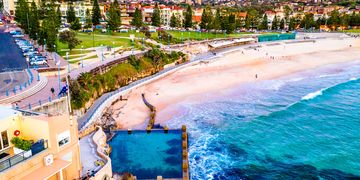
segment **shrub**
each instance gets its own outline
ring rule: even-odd
[[[25,151],[26,151],[30,150],[32,145],[31,141],[22,139],[18,137],[14,137],[11,139],[11,143],[14,144],[16,148],[21,149]]]

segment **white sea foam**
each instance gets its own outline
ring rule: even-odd
[[[353,77],[348,80],[350,81],[355,81],[359,79],[360,78],[357,78]]]
[[[324,88],[324,89],[319,90],[315,92],[310,93],[303,97],[302,96],[302,100],[309,100],[314,98],[318,96],[320,96],[324,93],[322,92],[328,88]]]

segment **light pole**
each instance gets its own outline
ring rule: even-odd
[[[134,39],[132,39],[132,55],[134,55]]]
[[[36,33],[36,44],[38,48],[38,33]]]
[[[61,87],[60,76],[60,58],[57,62],[57,57],[56,59],[57,56],[54,52],[54,56],[56,64],[58,67],[58,79],[59,93],[61,91]],[[54,45],[54,50],[56,50],[56,45]]]
[[[83,56],[83,46],[81,46],[81,62],[82,60],[81,65],[82,63],[82,69],[84,67]]]
[[[160,49],[161,47],[161,35],[159,35]]]
[[[115,42],[113,40],[112,44],[113,42],[113,55],[115,59],[115,44],[114,46]]]
[[[44,39],[44,47],[43,51],[46,51],[45,57],[46,55],[47,57],[46,45],[46,39]]]
[[[170,49],[170,34],[168,34],[168,49]]]
[[[103,53],[104,49],[102,43],[101,46],[101,61],[104,61],[104,57]]]
[[[69,52],[66,52],[66,57],[68,65],[68,73],[70,73],[70,69],[69,56]]]
[[[145,49],[144,42],[144,37],[142,37],[142,45],[143,49]]]

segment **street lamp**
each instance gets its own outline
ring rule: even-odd
[[[104,61],[104,57],[103,52],[104,51],[103,44],[101,44],[101,61]]]
[[[44,39],[44,47],[43,51],[46,51],[46,43],[46,39]],[[47,52],[46,52],[46,56],[47,56]]]
[[[170,49],[170,34],[168,34],[168,49]]]
[[[70,69],[69,56],[69,52],[66,52],[66,57],[68,65],[68,73],[70,73]]]
[[[56,57],[57,57],[57,56],[54,52],[54,59],[56,63],[56,64],[58,67],[58,79],[59,93],[61,91],[61,87],[60,76],[60,58],[58,61]],[[54,45],[54,49],[56,50],[56,45]]]
[[[113,40],[112,44],[113,42],[113,55],[115,59],[115,44],[114,46],[115,42]]]
[[[83,56],[83,46],[81,46],[81,55],[82,53],[81,58],[82,64],[81,62],[82,65],[82,69],[84,67]]]

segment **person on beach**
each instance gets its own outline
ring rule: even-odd
[[[256,74],[255,76],[256,80],[258,78],[258,74]]]

